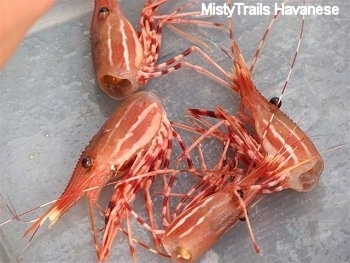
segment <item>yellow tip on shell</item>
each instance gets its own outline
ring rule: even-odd
[[[60,211],[57,211],[57,209],[54,209],[48,216],[48,217],[50,221],[49,226],[48,224],[48,228],[50,228],[56,223],[60,216]]]
[[[177,258],[181,258],[187,260],[191,259],[191,255],[185,248],[181,247],[177,247]]]

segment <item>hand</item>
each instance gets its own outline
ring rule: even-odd
[[[0,15],[1,13],[0,22],[0,70],[12,54],[23,38],[26,32],[39,17],[52,6],[55,0],[0,0]]]

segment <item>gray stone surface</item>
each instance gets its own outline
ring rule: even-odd
[[[108,116],[119,104],[103,94],[95,84],[89,40],[89,30],[93,1],[78,0],[74,1],[61,0],[30,32],[8,64],[0,73],[0,176],[0,223],[12,217],[5,206],[10,200],[18,213],[55,199],[64,190],[80,153]],[[312,1],[312,4],[338,5],[341,9],[338,16],[306,16],[304,34],[297,62],[284,96],[283,110],[305,130],[314,141],[325,160],[325,168],[318,187],[310,193],[299,193],[287,191],[267,196],[255,205],[250,212],[253,228],[262,252],[259,256],[253,252],[245,224],[239,223],[224,236],[200,261],[207,262],[350,262],[349,242],[350,238],[349,120],[350,94],[349,61],[350,26],[348,1]],[[52,228],[42,227],[27,250],[22,252],[29,240],[21,237],[29,224],[15,221],[0,227],[0,262],[97,262],[92,243],[86,201],[81,201]],[[214,109],[215,105],[220,105],[231,111],[237,107],[238,101],[234,95],[210,80],[188,69],[183,69],[173,74],[149,81],[145,89],[155,92],[164,104],[170,120],[184,121],[184,109],[191,107]],[[266,97],[279,96],[287,75],[297,42],[301,19],[297,17],[282,16],[275,24],[269,36],[254,74],[255,83]],[[235,35],[247,60],[250,61],[271,16],[241,16],[234,18]],[[191,43],[165,29],[161,60],[167,59],[186,49]],[[189,31],[227,48],[226,34],[219,30],[190,26]],[[126,237],[118,236],[110,262],[130,262],[129,250]],[[133,24],[137,26],[142,1],[120,1],[124,11]],[[229,71],[231,62],[213,43],[209,54]],[[137,247],[139,262],[162,262],[166,260]],[[27,214],[22,220],[32,220],[42,213],[42,209]],[[191,55],[189,60],[194,63],[206,64],[196,55]],[[180,4],[174,1],[160,11],[172,10]],[[208,20],[225,20],[224,17],[213,17]],[[206,155],[214,154],[208,147]],[[178,184],[189,184],[185,181]]]

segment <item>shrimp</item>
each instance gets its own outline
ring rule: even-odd
[[[245,119],[250,121],[258,138],[259,148],[255,151],[261,153],[267,158],[278,156],[277,160],[281,166],[290,168],[288,174],[285,174],[285,178],[281,185],[282,190],[284,186],[301,192],[310,191],[316,186],[322,172],[324,165],[322,158],[315,146],[307,135],[278,107],[281,101],[281,97],[277,101],[273,99],[269,101],[258,91],[253,82],[251,74],[256,62],[254,58],[251,70],[247,65],[237,43],[233,38],[232,27],[232,22],[229,20],[230,37],[234,71],[227,82],[230,83],[229,88],[238,94],[241,100],[241,105],[239,115]],[[304,24],[304,18],[303,18],[300,32],[298,45],[294,57],[287,79],[281,94],[282,97],[285,90],[292,70],[295,63],[301,40]],[[198,113],[202,112],[193,109],[192,112]],[[217,114],[216,117],[222,118],[222,114]],[[272,24],[271,22],[266,32],[268,32]],[[259,55],[259,48],[255,55]],[[223,110],[218,109],[227,116]],[[264,40],[267,33],[265,33],[263,39]],[[275,21],[276,15],[273,19]]]
[[[227,134],[221,139],[225,142],[228,136],[234,143],[251,161],[244,175],[239,176],[234,182],[226,184],[224,188],[216,192],[185,210],[168,226],[162,240],[165,250],[178,262],[193,262],[205,252],[229,229],[237,222],[242,213],[247,221],[249,231],[255,250],[259,252],[249,221],[247,209],[260,193],[270,193],[286,189],[290,189],[300,192],[307,192],[313,190],[317,184],[324,168],[324,162],[316,147],[306,133],[284,113],[279,108],[280,99],[269,101],[258,91],[253,82],[250,70],[245,61],[237,43],[233,38],[232,30],[230,25],[231,50],[233,59],[234,71],[229,80],[229,88],[240,95],[241,102],[240,115],[245,120],[250,120],[254,130],[254,136],[249,133],[242,121],[219,107],[214,111],[192,109],[188,110],[194,117],[206,116],[225,120],[221,123],[227,128]],[[208,133],[204,128],[196,126],[193,131],[205,135],[220,135],[220,131]],[[291,68],[293,68],[298,49],[297,48]],[[298,46],[299,48],[303,27],[303,21]]]
[[[242,106],[249,110],[253,119],[256,134],[258,136],[260,145],[259,149],[265,156],[268,159],[273,157],[279,164],[279,170],[287,172],[283,175],[284,179],[279,182],[280,186],[279,190],[289,188],[301,192],[311,191],[316,186],[324,167],[324,163],[321,156],[312,142],[305,132],[284,113],[278,107],[279,100],[276,105],[270,102],[257,90],[252,81],[251,75],[236,41],[232,41],[232,49],[234,60],[234,65],[236,76],[233,82],[235,86],[239,91]]]
[[[112,246],[116,236],[121,229],[122,223],[126,221],[129,226],[129,216],[132,215],[148,230],[152,233],[155,245],[160,247],[160,240],[156,231],[156,227],[154,219],[152,201],[150,192],[150,188],[155,176],[137,178],[137,176],[162,170],[168,170],[172,151],[172,140],[176,139],[184,151],[186,147],[180,137],[172,127],[165,114],[163,113],[161,126],[158,133],[154,138],[147,148],[140,149],[135,160],[127,173],[123,176],[123,180],[116,185],[114,192],[111,198],[107,209],[105,212],[105,226],[102,241],[98,248],[98,261],[106,261],[110,254]],[[146,208],[148,212],[150,222],[150,226],[131,209],[131,204],[141,190],[145,191]],[[193,168],[193,164],[189,156],[186,155],[187,163],[190,169]],[[136,260],[132,242],[130,242],[130,249],[135,262]],[[128,233],[130,239],[132,234],[130,229]]]
[[[137,33],[121,10],[117,0],[95,0],[95,6],[91,26],[91,41],[93,62],[97,81],[102,90],[109,96],[114,99],[123,99],[136,91],[146,84],[147,80],[152,77],[157,77],[177,69],[181,65],[176,65],[172,67],[167,67],[195,51],[199,51],[196,48],[188,49],[175,58],[156,66],[155,64],[159,55],[161,44],[161,33],[164,23],[192,23],[218,27],[223,26],[220,24],[197,20],[186,19],[186,16],[197,15],[201,12],[196,12],[178,13],[192,4],[192,3],[182,6],[172,13],[165,16],[156,16],[156,9],[169,0],[146,1],[141,14],[140,23],[140,33]]]
[[[219,124],[227,128],[226,132],[220,131],[215,132],[215,137],[220,140],[224,140],[224,155],[229,147],[235,149],[236,157],[235,166],[225,165],[222,167],[217,166],[209,175],[198,183],[207,185],[193,197],[191,201],[173,220],[167,227],[162,237],[162,244],[174,261],[179,262],[194,262],[204,253],[229,229],[241,218],[243,213],[248,221],[247,207],[256,199],[259,189],[255,189],[243,192],[240,187],[241,184],[251,185],[257,183],[260,178],[258,175],[265,171],[268,166],[262,162],[259,163],[260,167],[256,167],[252,170],[240,169],[237,167],[243,160],[248,155],[249,163],[254,161],[249,157],[255,157],[255,154],[251,155],[246,154],[256,147],[256,141],[247,132],[238,119],[234,119],[234,123],[230,124],[232,120],[226,119],[211,127],[217,128]],[[202,139],[211,135],[208,131],[198,126],[194,129],[203,134]],[[256,251],[260,250],[256,244],[249,222],[247,221],[252,240]],[[208,115],[217,117],[222,116],[217,112],[213,112],[205,111]],[[186,149],[189,151],[198,143],[198,140]],[[230,180],[219,180],[224,176],[229,176]],[[186,195],[186,199],[193,193],[192,189]],[[192,115],[200,114],[193,110]],[[236,128],[235,133],[232,132],[232,128]],[[228,161],[225,157],[225,163]]]
[[[312,168],[309,162],[313,163],[313,159],[319,156],[315,154],[297,164],[290,163],[288,156],[283,159],[280,155],[285,152],[282,146],[280,152],[274,155],[268,155],[263,150],[259,151],[260,143],[253,138],[236,117],[229,114],[218,106],[215,112],[203,111],[191,109],[190,113],[197,116],[204,115],[223,119],[225,127],[227,127],[226,136],[220,135],[223,139],[229,137],[234,143],[229,144],[238,148],[236,152],[244,152],[250,165],[247,170],[239,173],[235,170],[230,170],[237,178],[232,182],[226,183],[224,187],[186,208],[176,217],[166,229],[162,239],[162,243],[166,251],[178,262],[194,262],[201,256],[227,231],[243,216],[247,221],[249,233],[252,240],[255,251],[259,252],[250,224],[247,209],[263,193],[269,193],[289,188],[298,191],[310,191],[315,185],[319,176],[318,171]],[[304,156],[296,145],[290,155]],[[203,130],[197,128],[197,131],[206,134]],[[296,131],[294,126],[289,132]],[[312,175],[311,180],[306,177]]]
[[[237,148],[237,152],[244,153],[248,159],[249,169],[239,173],[235,170],[229,171],[237,177],[233,182],[226,183],[223,188],[214,192],[183,210],[171,223],[166,229],[162,239],[162,243],[166,251],[178,262],[193,262],[209,249],[217,240],[241,218],[243,214],[246,220],[255,251],[259,252],[250,224],[247,211],[248,207],[258,198],[261,193],[269,193],[289,188],[300,192],[311,191],[316,185],[324,164],[317,151],[312,153],[313,148],[309,147],[310,155],[305,157],[305,147],[299,148],[300,141],[294,145],[291,153],[287,153],[284,145],[277,151],[270,154],[263,148],[259,148],[262,139],[258,140],[251,136],[240,121],[234,116],[227,113],[218,106],[215,112],[203,111],[192,109],[188,111],[195,116],[203,115],[224,119],[224,124],[227,128],[226,135],[216,133],[216,137],[221,136],[223,140],[229,138],[234,142],[229,144]],[[302,129],[293,124],[288,134],[282,133],[287,141],[291,136]],[[196,127],[197,131],[206,135],[206,131]],[[298,163],[291,157],[296,156]],[[273,104],[274,109],[279,109]],[[284,127],[281,123],[276,122]]]
[[[185,210],[172,222],[166,230],[163,237],[162,242],[165,249],[176,262],[193,262],[199,258],[204,253],[235,223],[239,220],[243,211],[238,199],[235,194],[235,183],[228,183],[224,189],[216,192],[203,199],[195,205]],[[255,194],[247,194],[243,200],[247,203],[253,202]]]
[[[148,148],[158,152],[162,145],[158,143],[164,132],[164,127],[168,122],[162,104],[155,95],[149,92],[141,92],[129,97],[107,120],[83,152],[77,163],[70,180],[66,188],[63,193],[52,206],[29,227],[24,235],[34,232],[29,240],[31,240],[42,224],[48,219],[50,220],[49,226],[54,225],[60,217],[64,215],[72,206],[84,196],[88,198],[89,202],[91,223],[94,226],[92,207],[97,203],[101,189],[110,181],[114,179],[119,178],[135,170],[135,166],[139,166],[139,161],[148,161],[148,166],[152,165],[152,160],[149,155],[152,155],[152,151],[147,151]]]

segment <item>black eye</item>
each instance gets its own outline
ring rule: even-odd
[[[274,97],[270,99],[269,103],[276,105],[279,109],[280,108],[282,104],[282,102],[281,100],[280,102],[278,97]]]
[[[240,221],[246,221],[246,219],[244,215],[241,215],[239,218]]]
[[[93,160],[90,156],[86,156],[88,157],[83,158],[81,162],[82,166],[87,169],[91,167],[93,164]]]
[[[101,7],[99,11],[99,13],[109,13],[109,9],[106,7]]]
[[[106,7],[101,7],[98,14],[98,19],[101,20],[105,20],[109,14],[109,9]]]

